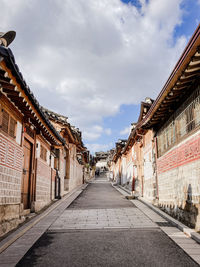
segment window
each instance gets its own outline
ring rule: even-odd
[[[9,115],[4,109],[2,112],[2,130],[6,133],[8,133],[9,123]]]
[[[4,110],[2,110],[2,118],[1,129],[6,133],[13,138],[17,137],[15,136],[16,126],[16,120],[10,116],[8,112]]]
[[[157,141],[158,149],[158,158],[162,155],[177,142],[179,142],[185,135],[189,133],[200,125],[200,86],[198,86],[198,87],[195,91],[181,106],[172,116],[168,121],[159,131],[157,137],[158,143]]]
[[[44,160],[45,161],[47,161],[47,149],[43,146],[41,144],[40,157],[40,158]]]
[[[10,120],[9,135],[14,138],[15,138],[15,133],[16,121],[11,117],[10,116]]]

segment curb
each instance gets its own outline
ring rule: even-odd
[[[197,242],[200,243],[200,234],[199,234],[194,230],[185,225],[172,217],[163,211],[156,207],[150,203],[149,203],[142,198],[140,197],[137,199],[140,201],[151,209],[165,219],[171,223],[180,230],[193,239]]]
[[[4,239],[0,242],[0,254],[16,241],[18,239],[21,237],[29,230],[44,218],[51,212],[55,209],[74,194],[80,190],[79,194],[71,201],[73,201],[77,198],[88,185],[89,184],[83,184],[65,195],[61,200],[54,203],[48,208],[44,211],[45,212],[34,217],[33,218],[31,221],[27,222],[28,225],[23,225],[17,229],[15,230],[19,232],[14,232],[9,235]]]
[[[119,188],[123,190],[130,195],[131,195],[131,191],[127,189],[120,185],[118,185]]]

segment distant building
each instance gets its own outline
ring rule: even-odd
[[[109,152],[96,152],[95,155],[96,165],[96,169],[102,170],[106,170],[108,169],[108,165],[107,164],[108,160]]]

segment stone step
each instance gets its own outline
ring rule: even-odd
[[[29,214],[30,214],[30,209],[27,209],[23,210],[23,211],[22,215],[25,216]]]

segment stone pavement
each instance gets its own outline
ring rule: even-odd
[[[93,266],[160,266],[199,266],[200,246],[193,240],[187,236],[160,216],[138,200],[129,201],[121,194],[102,176],[90,183],[85,190],[78,194],[79,197],[67,204],[64,202],[53,211],[44,219],[36,225],[0,255],[0,266],[34,266]],[[32,239],[32,244],[27,240]],[[26,244],[26,250],[23,249]]]
[[[138,209],[134,208],[122,208],[118,209],[116,208],[114,209],[94,209],[78,210],[80,209],[72,210],[66,210],[59,218],[59,219],[54,222],[49,229],[49,231],[58,231],[58,230],[62,231],[66,229],[97,229],[120,228],[144,228],[159,227],[153,222]]]

